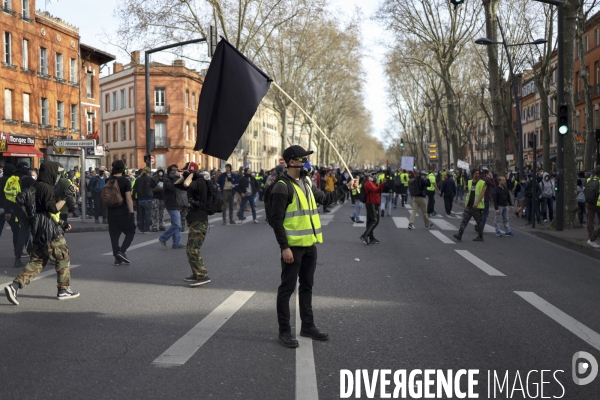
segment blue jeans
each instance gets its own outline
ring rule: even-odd
[[[256,220],[255,198],[254,196],[250,196],[246,195],[245,197],[242,197],[242,201],[238,215],[239,220],[243,220],[245,219],[244,214],[244,210],[248,201],[250,204],[253,220]]]
[[[355,199],[355,210],[353,214],[351,215],[357,222],[360,221],[360,211],[362,208],[363,207],[363,203],[357,199]]]
[[[502,218],[502,221],[505,229],[505,233],[507,233],[511,232],[511,230],[509,224],[508,206],[498,206],[498,211],[500,211],[500,213],[499,214],[495,214],[494,223],[496,232],[500,232],[500,230],[499,219]]]
[[[391,215],[392,201],[392,199],[393,193],[382,193],[381,196],[381,201],[380,210],[383,211],[389,216]]]
[[[179,210],[167,210],[167,214],[168,213],[171,219],[171,224],[167,230],[160,236],[159,241],[167,242],[173,236],[173,248],[179,246],[181,237],[181,216]]]
[[[463,197],[464,189],[462,185],[457,185],[456,199],[459,200],[463,200]]]

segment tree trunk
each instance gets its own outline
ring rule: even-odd
[[[576,29],[576,21],[579,4],[577,0],[569,0],[564,2],[564,17],[563,28],[564,40],[563,44],[564,54],[563,58],[564,66],[564,86],[565,100],[571,113],[570,121],[574,121],[572,117],[574,113],[573,94],[574,56]],[[576,180],[577,176],[576,161],[576,149],[574,135],[570,134],[565,136],[564,141],[564,173],[563,173],[565,197],[564,224],[564,228],[568,229],[572,229],[581,227],[578,220],[576,212],[578,208],[576,197]]]
[[[584,95],[586,104],[585,109],[585,130],[582,135],[585,139],[585,148],[583,160],[585,170],[589,171],[593,169],[594,165],[594,153],[596,149],[596,144],[593,123],[593,107],[591,95],[591,86],[589,82],[589,72],[585,64],[585,52],[583,40],[583,35],[580,33],[577,41],[578,46],[577,47],[580,65],[580,76],[583,82],[584,88]],[[584,33],[585,18],[580,8],[580,17],[578,21],[578,31]]]
[[[459,151],[458,150],[458,137],[460,130],[457,125],[456,107],[454,101],[454,93],[452,89],[451,82],[450,66],[448,66],[443,70],[445,95],[447,99],[447,128],[454,160],[454,165],[457,165]]]

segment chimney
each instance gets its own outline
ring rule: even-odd
[[[172,62],[172,65],[175,66],[185,67],[185,60],[183,60],[177,59]]]
[[[141,64],[140,63],[140,51],[132,51],[131,54],[131,62],[132,66]]]
[[[116,73],[123,71],[123,64],[115,62],[113,64],[113,74]]]

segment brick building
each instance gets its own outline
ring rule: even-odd
[[[46,12],[35,11],[35,0],[3,0],[0,16],[0,30],[2,34],[2,63],[0,69],[0,112],[2,116],[0,123],[0,164],[9,163],[15,164],[23,159],[35,168],[45,159],[59,160],[68,168],[79,165],[79,151],[53,148],[52,143],[59,138],[78,139],[93,135],[99,128],[99,77],[101,66],[116,57],[81,43],[78,28]],[[97,165],[98,160],[92,149],[88,149],[89,163],[84,167]]]
[[[219,168],[220,160],[193,150],[196,140],[196,130],[197,112],[203,77],[200,73],[186,67],[184,60],[176,60],[170,65],[152,62],[150,68],[151,129],[155,130],[155,149],[152,153],[154,160],[153,168],[166,167],[176,163],[180,168],[188,161],[195,162],[207,169]],[[134,51],[129,65],[114,63],[112,74],[101,78],[102,118],[103,122],[101,140],[105,148],[105,164],[109,165],[116,159],[122,159],[129,168],[143,168],[146,143],[145,104],[145,66],[140,64],[140,52]]]

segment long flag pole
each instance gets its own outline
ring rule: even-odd
[[[272,81],[271,84],[275,87],[291,101],[310,121],[317,129],[321,133],[324,138],[332,147],[346,169],[351,179],[354,179],[350,170],[346,163],[340,154],[335,146],[330,140],[327,136],[310,116],[300,105],[279,86],[276,82]]]

